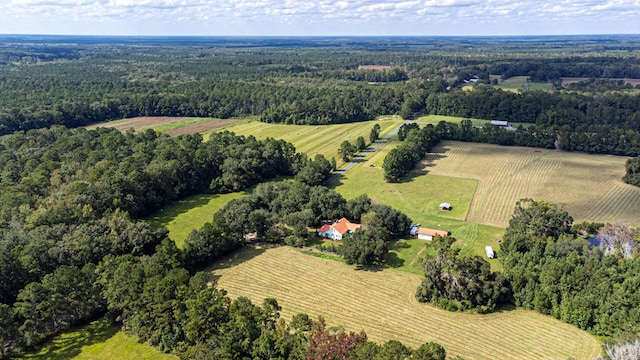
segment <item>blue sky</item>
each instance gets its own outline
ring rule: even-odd
[[[553,1],[515,0],[421,0],[411,1],[371,0],[321,0],[313,1],[291,0],[17,0],[0,0],[0,34],[78,34],[101,35],[361,35],[536,35],[559,34],[640,34],[640,0],[557,0]]]

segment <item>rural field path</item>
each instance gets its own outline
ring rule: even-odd
[[[323,185],[327,186],[332,183],[339,178],[350,169],[358,163],[362,161],[363,159],[380,146],[385,143],[393,136],[398,132],[401,126],[408,122],[406,121],[401,124],[394,129],[386,135],[379,139],[368,148],[362,152],[355,158],[350,162],[345,165],[328,179],[324,183]]]

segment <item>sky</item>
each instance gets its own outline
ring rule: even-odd
[[[64,34],[87,35],[144,35],[279,36],[332,36],[343,35],[366,36],[390,36],[413,35],[435,36],[458,35],[466,36],[505,35],[636,34],[640,34],[640,0],[417,0],[413,1],[371,0],[319,0],[313,1],[293,0],[36,0],[0,0],[0,34]]]

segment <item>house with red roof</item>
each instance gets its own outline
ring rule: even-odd
[[[323,225],[318,231],[319,235],[334,240],[342,240],[343,236],[349,233],[353,232],[362,226],[359,224],[353,223],[344,217],[339,220],[335,222],[331,225]]]

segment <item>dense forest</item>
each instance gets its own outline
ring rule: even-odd
[[[121,41],[106,39],[70,38],[68,43],[56,38],[42,45],[14,38],[0,49],[0,134],[46,127],[56,124],[74,127],[113,119],[141,116],[199,116],[224,118],[254,115],[263,121],[297,124],[327,124],[369,120],[384,114],[400,114],[407,119],[419,114],[445,115],[535,124],[535,133],[553,135],[559,148],[572,151],[636,156],[640,154],[640,101],[634,87],[605,79],[640,78],[637,60],[640,41],[633,37],[614,37],[596,40],[570,37],[559,39],[467,39],[414,38],[390,39],[272,39],[184,39],[184,44],[170,39],[163,44],[160,39]],[[556,86],[557,90],[512,92],[494,88],[488,76],[527,76],[533,81],[554,81],[564,76],[592,78],[583,83]],[[477,79],[472,91],[463,91],[460,86],[471,77]],[[469,141],[489,141],[486,136],[475,136]],[[505,139],[498,142],[510,146],[514,140]],[[532,49],[541,51],[532,56]]]
[[[110,129],[84,130],[81,125],[139,115],[228,117],[256,116],[262,121],[295,124],[328,124],[370,120],[380,115],[398,114],[407,120],[426,113],[522,123],[511,131],[498,126],[475,127],[469,119],[458,123],[408,124],[399,129],[400,146],[390,152],[383,165],[386,179],[398,182],[441,139],[539,147],[630,156],[640,156],[640,100],[637,89],[609,79],[640,76],[638,61],[640,42],[636,37],[585,38],[467,39],[448,38],[356,39],[146,39],[38,38],[3,37],[0,52],[0,344],[0,358],[8,358],[39,345],[52,336],[103,315],[152,345],[185,358],[372,359],[445,359],[445,349],[432,342],[413,350],[394,340],[381,345],[367,341],[366,334],[337,332],[301,313],[285,321],[275,298],[257,305],[245,298],[231,299],[199,269],[246,244],[248,233],[263,241],[302,247],[307,241],[307,227],[346,216],[364,227],[345,238],[337,253],[359,267],[384,265],[390,244],[408,233],[411,221],[405,214],[363,196],[348,200],[321,185],[336,164],[320,155],[309,158],[283,140],[238,136],[228,132],[215,133],[205,142],[200,134],[171,137],[149,130],[138,133]],[[622,338],[640,333],[639,258],[633,230],[624,224],[574,224],[570,215],[556,205],[526,199],[518,203],[500,249],[503,273],[494,273],[481,257],[461,257],[451,238],[434,241],[435,255],[424,258],[425,277],[415,297],[450,310],[493,311],[506,303],[537,310],[605,338]],[[189,234],[183,250],[177,248],[164,229],[152,229],[142,218],[188,195],[241,191],[256,185],[251,195],[230,202],[205,225]],[[527,76],[533,81],[554,81],[554,90],[510,92],[493,87],[490,76]],[[637,158],[628,161],[625,181],[638,186],[639,167]],[[564,76],[595,78],[565,87],[555,81]],[[587,238],[595,234],[601,246],[590,246]],[[472,90],[461,88],[473,78]],[[371,142],[380,134],[372,129]]]
[[[334,191],[318,185],[331,171],[330,162],[320,155],[311,160],[283,140],[266,139],[261,141],[227,132],[214,134],[205,142],[200,135],[182,135],[174,138],[148,130],[137,134],[105,128],[90,130],[54,126],[50,129],[30,130],[0,137],[0,157],[5,165],[2,171],[0,244],[0,358],[8,358],[39,345],[49,337],[102,316],[163,351],[189,358],[327,359],[336,357],[389,360],[398,354],[418,359],[444,359],[447,353],[439,344],[427,343],[414,351],[396,340],[381,345],[367,341],[366,333],[346,333],[326,328],[323,318],[313,321],[305,314],[298,314],[288,322],[279,316],[280,308],[275,299],[266,299],[262,305],[253,305],[247,298],[230,299],[224,290],[210,284],[210,275],[197,271],[245,244],[248,233],[265,242],[303,246],[309,234],[307,227],[344,216],[363,222],[366,228],[357,241],[373,249],[365,254],[343,254],[348,260],[361,265],[370,265],[369,259],[384,261],[390,241],[406,235],[411,223],[407,216],[388,206],[373,203],[366,195],[347,201]],[[212,216],[212,221],[189,235],[181,251],[163,230],[152,229],[140,218],[171,202],[194,193],[238,191],[260,182],[251,195],[232,201]],[[275,182],[265,180],[285,176],[293,179]]]

